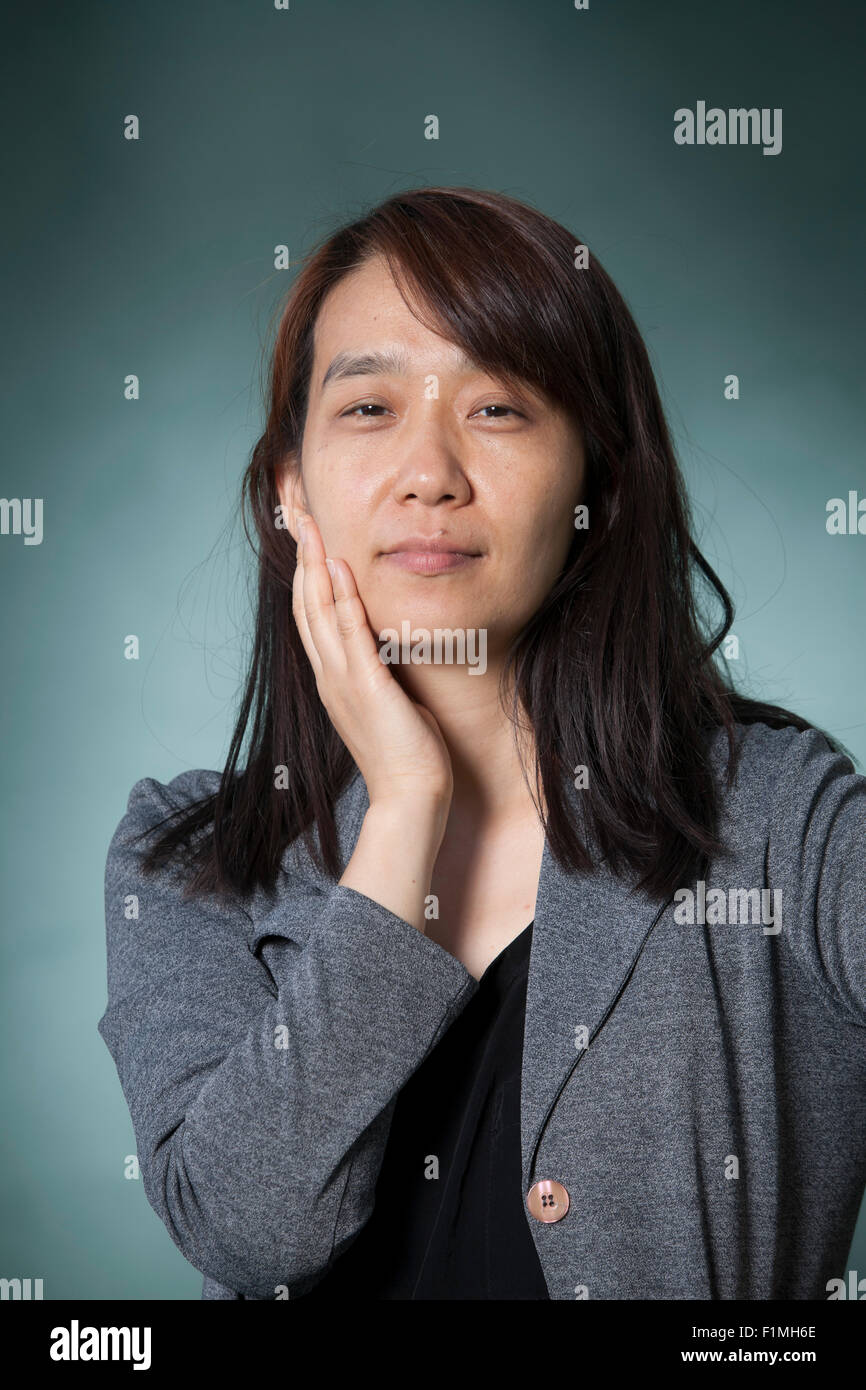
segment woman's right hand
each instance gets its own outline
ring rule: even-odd
[[[307,513],[296,514],[299,531],[298,558],[293,587],[293,613],[307,654],[313,667],[320,698],[332,722],[364,777],[371,808],[429,806],[447,813],[453,790],[452,767],[447,747],[432,713],[409,697],[379,657],[379,650],[347,561],[333,558],[333,579],[327,567],[323,540],[314,519]]]

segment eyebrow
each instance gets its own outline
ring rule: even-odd
[[[321,389],[325,388],[329,382],[345,378],[366,375],[404,375],[409,371],[409,355],[401,349],[379,351],[362,353],[342,352],[337,354],[328,367],[322,380]],[[457,360],[457,367],[462,370],[477,369],[477,365],[461,351]]]

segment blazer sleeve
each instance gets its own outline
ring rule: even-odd
[[[797,731],[791,739],[774,788],[768,854],[769,881],[782,892],[782,939],[793,949],[801,967],[830,1004],[850,1022],[866,1027],[866,777],[857,773],[848,756],[833,751],[819,730]]]
[[[164,786],[149,778],[136,783],[108,851],[105,880],[108,1004],[97,1027],[115,1062],[135,1132],[140,1170],[147,1199],[186,1258],[201,1272],[249,1298],[273,1298],[287,1286],[290,1297],[307,1291],[324,1275],[333,1256],[350,1244],[370,1215],[396,1094],[478,987],[476,980],[455,957],[383,906],[345,885],[284,896],[255,925],[255,939],[276,937],[266,967],[251,945],[251,917],[242,907],[230,909],[211,898],[186,899],[177,874],[144,874],[140,868],[142,846],[127,842],[176,806]]]

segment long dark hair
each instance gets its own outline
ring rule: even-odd
[[[565,408],[579,424],[585,444],[589,529],[576,533],[558,581],[511,646],[503,675],[503,708],[533,728],[536,756],[531,782],[553,856],[568,871],[590,871],[593,863],[570,810],[563,781],[579,763],[589,770],[581,801],[588,827],[615,874],[628,864],[650,896],[665,898],[722,846],[718,839],[718,794],[708,755],[708,732],[726,729],[728,783],[736,768],[735,722],[815,727],[785,708],[739,696],[714,654],[733,623],[733,607],[726,590],[692,540],[688,502],[646,349],[629,309],[594,254],[584,267],[575,261],[579,238],[537,210],[502,194],[462,188],[423,188],[397,194],[331,236],[304,260],[287,297],[271,355],[267,422],[243,479],[242,511],[247,537],[249,513],[258,539],[258,604],[250,668],[228,756],[216,794],[178,808],[155,827],[158,837],[142,862],[151,871],[179,857],[189,871],[186,893],[248,894],[258,887],[273,890],[286,846],[302,834],[319,869],[335,880],[341,872],[333,806],[357,768],[318,698],[314,675],[290,611],[296,548],[290,531],[278,527],[277,473],[290,453],[300,458],[312,364],[314,325],[323,299],[340,279],[375,254],[384,257],[407,303],[424,323],[464,348],[482,367],[506,380],[527,380]],[[705,633],[695,580],[724,610],[715,632]],[[288,787],[275,786],[275,769],[288,767]]]

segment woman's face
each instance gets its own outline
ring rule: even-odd
[[[462,349],[423,326],[408,310],[384,261],[376,258],[342,279],[323,301],[315,326],[313,367],[299,478],[291,468],[283,476],[279,494],[291,520],[295,506],[309,511],[319,526],[328,555],[346,560],[352,570],[373,631],[402,627],[486,629],[488,661],[500,656],[541,603],[558,576],[574,533],[574,509],[581,497],[585,458],[579,430],[562,410],[524,385],[517,394],[463,358]],[[394,549],[420,537],[455,547],[459,554],[433,556]]]

